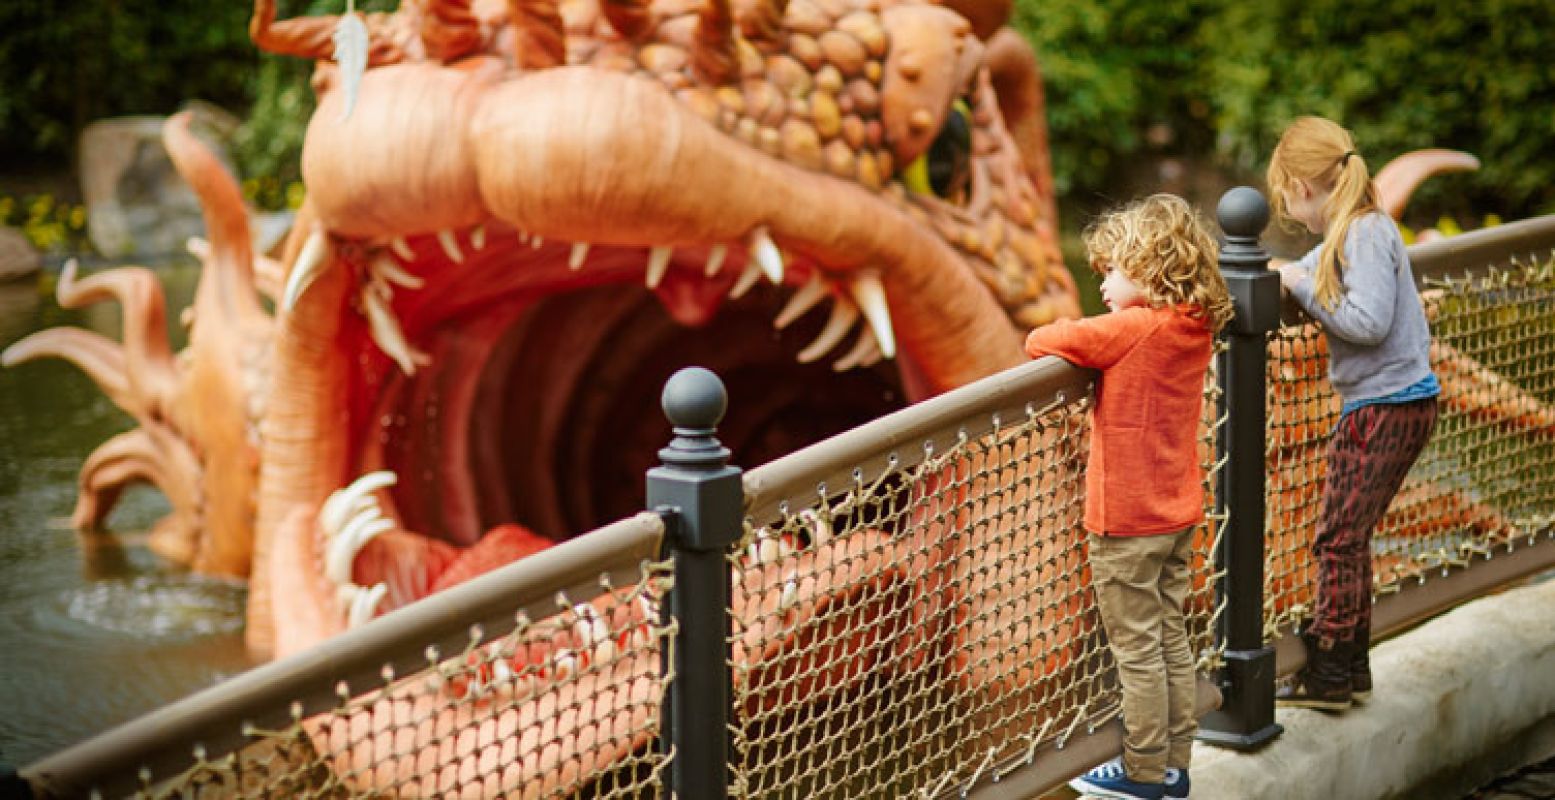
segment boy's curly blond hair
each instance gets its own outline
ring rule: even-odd
[[[1218,244],[1199,215],[1182,198],[1168,194],[1154,194],[1103,214],[1084,229],[1083,238],[1092,270],[1104,275],[1110,267],[1116,267],[1139,286],[1151,307],[1191,306],[1190,315],[1206,320],[1212,330],[1218,333],[1231,318],[1234,310],[1227,288],[1218,267]]]

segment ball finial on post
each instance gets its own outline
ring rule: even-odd
[[[1239,186],[1227,191],[1222,197],[1217,207],[1217,219],[1221,228],[1226,233],[1226,243],[1222,249],[1220,261],[1223,268],[1264,271],[1270,256],[1259,243],[1259,237],[1269,221],[1270,209],[1267,201],[1258,190],[1245,186]]]
[[[730,454],[716,438],[716,427],[727,409],[727,392],[720,378],[712,371],[699,367],[687,367],[676,372],[665,384],[661,397],[661,407],[674,429],[675,438],[659,454],[664,465],[697,468],[716,468],[725,465]]]
[[[1268,224],[1270,213],[1269,205],[1261,193],[1251,187],[1241,186],[1227,191],[1220,200],[1217,209],[1217,219],[1222,229],[1228,237],[1256,239]]]
[[[668,420],[678,429],[714,429],[724,414],[727,406],[727,393],[719,377],[711,371],[701,367],[687,367],[676,372],[665,384],[661,398],[661,406]]]

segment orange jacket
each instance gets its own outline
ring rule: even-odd
[[[1103,374],[1097,392],[1086,481],[1085,527],[1095,534],[1123,536],[1174,533],[1203,520],[1203,476],[1198,446],[1204,379],[1211,355],[1213,336],[1206,322],[1187,315],[1186,309],[1161,309],[1139,306],[1091,318],[1058,321],[1032,331],[1024,348],[1032,358],[1053,354],[1077,366],[1100,369]]]

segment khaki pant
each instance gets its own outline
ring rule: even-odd
[[[1117,666],[1123,696],[1122,713],[1126,732],[1123,759],[1129,779],[1150,783],[1163,782],[1165,768],[1188,768],[1197,723],[1194,715],[1195,671],[1184,623],[1184,602],[1190,587],[1190,560],[1193,528],[1175,534],[1123,537],[1090,536],[1089,551],[1093,585],[1103,625]]]

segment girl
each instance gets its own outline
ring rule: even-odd
[[[1379,194],[1349,132],[1335,123],[1317,116],[1296,120],[1282,135],[1268,166],[1267,178],[1276,214],[1324,235],[1324,241],[1297,262],[1274,262],[1283,287],[1321,327],[1329,349],[1331,385],[1342,400],[1341,418],[1328,449],[1320,517],[1311,549],[1319,567],[1314,616],[1301,635],[1307,654],[1307,665],[1277,695],[1278,703],[1340,711],[1370,694],[1371,678],[1366,658],[1369,645],[1372,579],[1369,537],[1434,429],[1440,388],[1428,362],[1430,334],[1402,239],[1393,221],[1379,210]]]
[[[1079,791],[1110,798],[1183,798],[1189,794],[1188,766],[1195,730],[1193,657],[1186,637],[1183,606],[1190,584],[1192,531],[1204,520],[1203,474],[1197,447],[1206,372],[1215,334],[1232,316],[1232,304],[1217,265],[1218,248],[1204,223],[1181,198],[1157,194],[1103,216],[1085,232],[1090,265],[1105,276],[1101,294],[1113,313],[1087,319],[1055,322],[1032,332],[1025,343],[1028,356],[1057,355],[1079,366],[1101,369],[1086,477],[1085,527],[1089,531],[1088,552],[1097,605],[1118,670],[1126,735],[1123,757],[1095,768],[1070,784]]]

